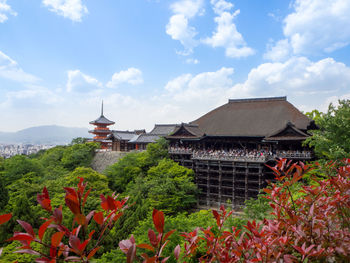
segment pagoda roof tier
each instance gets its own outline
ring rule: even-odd
[[[95,134],[96,133],[110,134],[112,131],[110,130],[104,130],[96,129],[94,130],[90,130],[87,132]]]
[[[100,124],[107,125],[112,125],[116,123],[114,122],[109,120],[105,117],[102,114],[99,118],[93,121],[89,122],[91,124],[96,125]]]

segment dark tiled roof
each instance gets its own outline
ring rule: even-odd
[[[177,125],[175,124],[155,124],[155,126],[151,132],[149,132],[149,134],[164,135],[168,135],[174,131]]]
[[[122,140],[129,141],[135,137],[137,135],[135,131],[134,132],[128,131],[124,131],[112,130],[110,135],[106,138],[111,139],[113,137],[118,140]]]
[[[273,140],[277,141],[282,140],[305,140],[305,139],[310,136],[297,128],[291,123],[289,122],[284,128],[279,130],[276,132],[275,132],[269,136],[264,138],[264,140],[270,141]]]
[[[265,137],[280,129],[284,128],[289,121],[294,124],[296,128],[305,131],[311,120],[297,109],[283,97],[276,97],[274,98],[265,98],[249,99],[231,100],[227,103],[213,110],[194,121],[190,124],[198,124],[199,128],[208,136],[240,136]]]
[[[149,134],[142,134],[138,135],[138,137],[134,139],[129,141],[129,143],[154,143],[163,136],[154,134],[147,133]]]
[[[183,137],[191,138],[189,137],[195,138],[199,138],[203,136],[204,136],[204,132],[201,130],[197,124],[190,124],[182,123],[181,125],[177,125],[174,131],[168,136],[165,137],[168,138],[185,138]]]
[[[109,120],[105,117],[102,115],[97,119],[95,120],[90,122],[90,124],[102,124],[111,125],[116,123],[114,122]]]

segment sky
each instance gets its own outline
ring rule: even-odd
[[[104,115],[117,123],[110,128],[119,130],[152,129],[155,123],[178,123],[192,121],[218,106],[227,103],[228,99],[280,96],[287,96],[287,100],[304,112],[315,109],[326,111],[330,102],[335,103],[340,99],[350,99],[350,0],[192,0],[0,0],[0,131],[14,131],[40,125],[58,125],[74,127],[89,127],[89,121],[99,118],[102,99],[104,103]]]

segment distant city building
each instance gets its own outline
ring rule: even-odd
[[[55,146],[55,145],[40,144],[36,145],[32,144],[0,144],[0,156],[6,159],[16,155],[27,155],[34,154],[40,151],[41,150],[46,150]]]

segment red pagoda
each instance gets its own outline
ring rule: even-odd
[[[99,118],[89,123],[96,126],[94,130],[91,130],[88,132],[96,135],[93,137],[93,141],[99,142],[101,145],[101,149],[111,149],[111,142],[110,140],[106,140],[107,137],[111,132],[107,126],[115,124],[115,122],[108,120],[103,114],[103,102],[102,100],[101,115]]]

